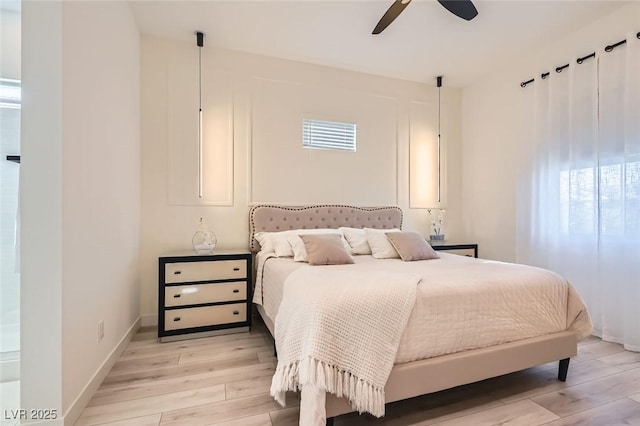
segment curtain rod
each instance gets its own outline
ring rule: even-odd
[[[613,51],[617,47],[623,45],[627,43],[627,39],[625,39],[611,45],[607,45],[604,49],[605,52],[609,52]],[[577,64],[582,64],[585,60],[596,57],[596,51],[583,57],[578,58],[576,61]],[[521,82],[520,85],[523,89],[529,84],[534,82],[536,78],[532,78],[528,80]],[[558,73],[562,72],[562,71],[570,66],[568,62],[567,64],[560,66],[556,67],[555,70]],[[541,73],[541,78],[543,79],[547,78],[551,72]],[[636,33],[636,38],[640,39],[640,32]]]

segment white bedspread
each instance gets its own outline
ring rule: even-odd
[[[565,330],[575,330],[580,340],[591,333],[591,322],[583,302],[568,282],[558,275],[547,270],[521,265],[491,261],[447,254],[440,252],[440,259],[414,262],[403,262],[398,259],[374,259],[370,256],[355,256],[354,270],[369,270],[374,264],[376,268],[383,263],[393,270],[417,274],[422,278],[417,290],[416,303],[401,339],[395,362],[400,363],[509,342]],[[284,279],[295,270],[301,268],[322,268],[282,258],[270,258],[265,261],[265,256],[259,255],[256,287],[254,294],[254,302],[263,306],[266,313],[273,321],[276,317],[282,297]]]
[[[566,330],[575,331],[580,341],[591,333],[591,320],[581,299],[567,281],[551,271],[527,266],[458,256],[439,252],[441,259],[412,262],[404,262],[398,259],[374,259],[370,256],[354,256],[353,271],[376,269],[384,262],[391,270],[417,274],[421,280],[417,288],[416,302],[402,336],[394,363],[401,363],[510,342]],[[290,259],[275,258],[259,255],[254,302],[262,306],[273,323],[282,300],[286,277],[300,268],[324,268],[296,262]],[[308,385],[302,387],[300,426],[323,426],[325,421],[324,391],[316,387]]]

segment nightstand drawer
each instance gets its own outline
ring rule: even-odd
[[[239,301],[247,299],[247,285],[246,281],[240,281],[236,282],[207,284],[198,284],[175,286],[166,287],[165,292],[165,306],[169,307],[219,302],[230,301]]]
[[[165,266],[165,283],[176,283],[231,279],[240,279],[247,278],[247,264],[246,260],[240,259],[238,260],[204,261],[200,262],[187,262],[167,263]]]
[[[246,303],[233,304],[171,310],[165,311],[165,330],[173,330],[230,323],[243,322],[247,321],[247,307]]]
[[[445,251],[446,253],[464,256],[470,257],[474,257],[474,250],[472,249],[452,249],[454,250],[449,250]]]
[[[474,243],[459,243],[444,241],[429,241],[430,244],[434,250],[439,251],[443,251],[447,253],[471,257],[478,257],[478,244]]]

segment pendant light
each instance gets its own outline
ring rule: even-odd
[[[203,130],[202,107],[202,49],[204,45],[204,33],[197,31],[195,32],[198,49],[199,65],[199,92],[198,133],[198,197],[203,198]]]
[[[437,200],[439,204],[441,201],[441,98],[442,76],[437,76],[438,98],[438,127],[437,150],[437,171],[438,175],[437,194]]]
[[[443,208],[442,201],[441,180],[442,158],[441,154],[442,150],[441,142],[441,89],[443,76],[437,76],[436,78],[438,91],[438,122],[437,145],[437,206],[427,208],[427,212],[429,216],[430,227],[429,228],[429,240],[440,242],[445,239],[444,228],[445,209]]]

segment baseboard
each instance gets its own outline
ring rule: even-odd
[[[141,325],[142,327],[153,326],[157,326],[158,324],[158,315],[156,314],[144,314],[142,315],[141,316]]]
[[[80,394],[71,405],[64,415],[64,425],[74,425],[92,397],[117,360],[123,352],[133,336],[141,326],[141,321],[142,317],[138,317],[134,323],[98,369],[91,379]]]
[[[30,425],[31,426],[65,426],[64,418],[60,417],[52,420],[34,421],[24,421],[20,422],[19,420],[14,424],[9,423],[10,426]],[[3,422],[2,425],[6,425]]]

